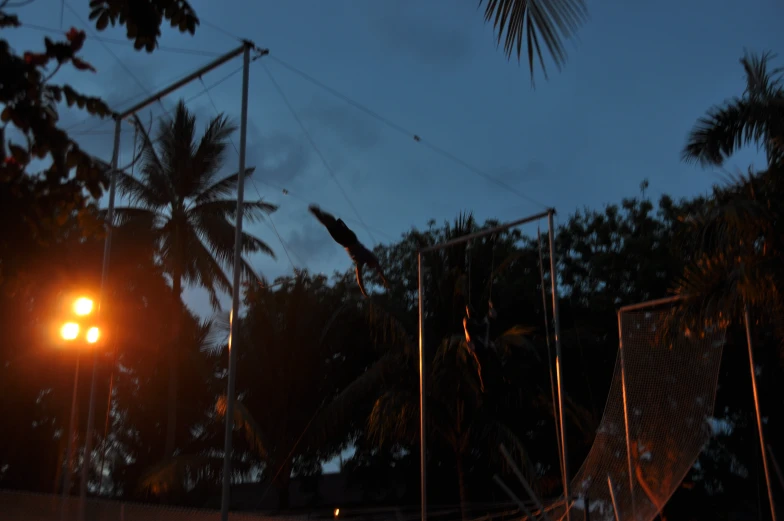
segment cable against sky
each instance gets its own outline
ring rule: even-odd
[[[101,40],[97,40],[101,45],[128,74],[137,84],[141,88],[150,96],[154,95],[139,79],[106,43]],[[77,19],[85,28],[85,30],[89,33],[91,38],[96,38],[97,36],[90,26],[67,1],[63,0],[65,6]],[[156,100],[165,112],[166,108],[161,98]]]
[[[302,77],[316,86],[328,92],[361,111],[383,123],[389,127],[423,145],[432,151],[444,157],[461,166],[473,174],[493,183],[524,200],[545,209],[551,207],[518,190],[501,180],[483,171],[452,153],[428,141],[423,140],[419,135],[394,122],[335,89],[330,87],[303,71],[270,54],[268,58]],[[204,24],[212,29],[238,41],[244,41],[239,36],[210,22],[203,21]],[[281,92],[270,72],[265,65],[265,69],[278,90]]]
[[[160,51],[200,56],[205,56],[218,57],[222,55],[218,52],[167,46],[157,46],[155,51]],[[64,34],[67,32],[62,29],[27,23],[23,23],[19,28],[24,29],[28,29],[55,34]],[[133,48],[133,44],[126,40],[97,36],[90,36],[93,40],[115,45]]]
[[[349,197],[342,185],[337,178],[336,174],[315,142],[303,122],[294,109],[285,93],[266,66],[261,64],[267,74],[273,85],[283,100],[285,104],[300,127],[303,133],[313,149],[319,157],[323,165],[334,181],[356,216],[377,247],[378,242],[373,234],[365,223],[357,209]]]
[[[342,100],[348,104],[383,123],[390,128],[412,139],[416,142],[428,148],[434,152],[460,165],[472,173],[493,183],[526,201],[546,209],[550,207],[516,189],[507,183],[483,171],[452,153],[424,139],[419,135],[394,122],[344,94],[326,85],[314,77],[299,69],[272,55],[267,57],[288,70],[297,74],[314,85]]]
[[[270,222],[265,221],[271,228],[281,245],[293,271],[296,271],[296,267],[291,258],[287,245],[278,232],[276,227],[273,222],[272,215],[268,214],[267,216]],[[213,98],[203,80],[200,76],[199,80],[205,88],[206,94],[215,112],[216,116],[221,114]],[[248,176],[246,179],[250,181],[256,192],[259,200],[264,200],[254,181],[252,176]],[[239,159],[239,152],[238,148],[234,142],[233,138],[230,137],[229,140]],[[307,265],[297,256],[298,260],[303,267]]]

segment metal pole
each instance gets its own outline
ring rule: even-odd
[[[552,521],[546,511],[544,506],[528,482],[523,475],[521,471],[514,461],[511,455],[503,444],[500,444],[500,449],[504,457],[516,476],[523,486],[530,499],[540,511],[543,519],[547,521]]]
[[[566,521],[571,521],[570,512],[570,501],[568,460],[563,405],[563,386],[561,370],[562,353],[561,348],[560,321],[557,284],[556,261],[553,217],[555,211],[551,209],[547,212],[549,233],[549,245],[551,281],[551,289],[553,313],[553,322],[556,351],[556,373],[558,394],[559,424],[562,459],[562,475],[566,509]]]
[[[772,446],[768,443],[767,447],[771,460],[773,466],[776,473],[782,489],[784,489],[784,474],[778,464],[773,452]]]
[[[561,452],[561,438],[560,427],[556,397],[555,383],[553,375],[553,369],[552,352],[550,338],[550,327],[547,307],[547,303],[545,283],[541,235],[538,227],[537,229],[538,249],[540,275],[543,304],[544,319],[545,323],[546,343],[548,358],[548,370],[550,381],[552,403],[553,403],[554,420],[556,435],[557,449],[559,464],[563,470],[563,460]]]
[[[632,519],[635,519],[636,513],[634,489],[634,479],[629,425],[625,363],[625,357],[623,343],[622,312],[617,313],[619,340],[619,353],[621,373],[622,394],[624,418],[626,446],[627,454],[627,466],[630,494],[632,514]]]
[[[117,176],[122,120],[121,118],[115,118],[115,124],[114,143],[111,166],[109,197],[106,219],[106,236],[104,246],[101,277],[98,306],[98,315],[100,316],[104,304],[109,265],[114,218]],[[91,455],[92,449],[92,432],[94,420],[96,391],[96,377],[98,361],[98,351],[96,350],[93,357],[93,363],[88,410],[87,427],[85,434],[85,450],[81,472],[80,492],[79,496],[78,517],[80,521],[84,521],[84,513],[87,487],[89,476],[89,469],[92,459]]]
[[[501,479],[496,473],[493,477],[494,480],[505,493],[509,496],[512,501],[516,503],[520,509],[530,521],[536,521],[536,518],[526,506],[523,501],[518,498],[513,492]],[[541,510],[542,514],[545,514],[544,510]]]
[[[619,513],[617,503],[611,478],[608,473],[607,479],[609,491],[613,508],[615,520],[620,521],[619,517]]]
[[[235,240],[232,291],[232,303],[230,319],[230,324],[228,372],[227,404],[225,418],[224,460],[222,482],[221,521],[227,521],[229,516],[230,498],[232,442],[232,435],[234,423],[234,405],[236,382],[236,355],[235,342],[238,336],[240,296],[240,283],[242,264],[242,233],[244,194],[244,183],[247,136],[248,90],[251,43],[245,43],[243,57],[243,74],[242,87],[238,182],[237,195],[237,209],[235,223]]]
[[[682,300],[688,296],[684,295],[676,295],[678,296],[667,297],[630,305],[623,306],[618,308],[618,312],[628,312],[646,308],[656,307],[677,302]]]
[[[73,458],[76,416],[77,396],[79,375],[80,363],[80,357],[77,352],[76,364],[72,396],[71,408],[68,429],[69,432],[68,437],[66,457],[66,468],[64,476],[64,482],[62,492],[61,521],[65,516],[66,506],[70,495],[72,471],[71,464]]]
[[[420,252],[425,253],[445,248],[451,246],[496,233],[512,227],[518,226],[541,219],[555,211],[551,209],[546,212],[541,213],[503,224],[466,235],[464,235],[448,241],[423,248]]]
[[[427,517],[426,460],[426,427],[425,404],[425,358],[424,335],[423,280],[423,268],[422,264],[423,256],[421,250],[418,254],[418,309],[419,331],[419,395],[420,417],[420,465],[421,487],[421,521],[426,521]]]
[[[758,394],[755,364],[753,354],[753,347],[751,337],[749,311],[748,304],[744,304],[744,317],[746,332],[746,336],[751,376],[753,394],[758,432],[764,472],[766,481],[767,490],[771,512],[771,517],[772,521],[777,519],[772,489],[764,435],[762,425]]]
[[[244,42],[243,45],[222,56],[217,58],[203,67],[156,93],[119,114],[119,119],[123,119],[153,103],[182,86],[199,77],[213,69],[227,62],[240,54],[249,47],[255,46],[250,42]]]

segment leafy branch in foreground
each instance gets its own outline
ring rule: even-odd
[[[114,115],[108,106],[98,98],[83,95],[68,85],[54,85],[49,82],[63,66],[70,64],[78,70],[96,70],[77,55],[86,40],[84,32],[71,28],[63,42],[55,42],[46,37],[43,51],[28,51],[19,56],[5,40],[0,40],[0,102],[3,106],[0,122],[0,215],[6,232],[0,242],[1,277],[12,274],[25,263],[25,257],[31,248],[54,241],[58,230],[67,220],[75,215],[86,225],[93,215],[84,211],[89,205],[89,196],[99,198],[107,184],[107,166],[84,151],[59,127],[58,104],[64,101],[69,107],[75,106],[101,118]],[[13,29],[21,25],[17,16],[0,11],[0,29]],[[41,169],[31,174],[32,167]]]

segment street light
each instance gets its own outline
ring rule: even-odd
[[[90,327],[87,331],[85,338],[88,343],[93,344],[98,341],[100,336],[100,332],[98,327]]]
[[[84,339],[87,344],[93,344],[97,343],[100,337],[100,329],[93,324],[79,322],[85,322],[85,318],[89,317],[92,313],[95,306],[93,300],[83,296],[75,299],[71,304],[69,315],[75,315],[76,319],[72,316],[68,316],[66,320],[60,328],[60,337],[64,340],[70,342],[77,340],[84,329]]]
[[[88,315],[92,312],[94,305],[93,301],[86,297],[80,297],[73,302],[72,308],[75,314],[79,316],[84,316]]]
[[[65,320],[60,327],[60,338],[71,345],[81,340],[87,345],[94,345],[99,341],[101,334],[99,327],[91,323],[90,317],[95,307],[93,300],[85,296],[81,296],[72,301],[64,318]],[[71,488],[71,472],[70,463],[73,459],[74,443],[75,417],[78,385],[79,365],[79,352],[77,352],[77,360],[73,388],[72,404],[70,413],[66,463],[67,467],[62,494],[62,505],[61,516],[65,515],[66,500]]]
[[[74,322],[66,322],[61,328],[60,332],[61,336],[64,340],[69,341],[75,340],[78,336],[79,332],[79,325]]]

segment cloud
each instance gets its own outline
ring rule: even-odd
[[[289,232],[285,240],[289,247],[299,257],[310,266],[316,261],[324,262],[335,258],[339,248],[329,234],[325,228],[318,223],[312,218],[298,220],[299,226]]]
[[[542,161],[535,159],[530,159],[521,167],[503,167],[496,170],[492,175],[501,181],[513,186],[517,186],[529,181],[538,181],[546,178],[551,179],[558,177],[559,174]]]
[[[306,119],[314,121],[329,131],[332,136],[336,137],[347,147],[362,149],[369,149],[379,143],[381,136],[379,124],[368,115],[360,113],[357,109],[344,104],[338,105],[331,103],[316,95],[310,103],[302,112],[302,116]]]
[[[447,65],[452,66],[464,63],[473,51],[471,29],[475,18],[463,16],[451,0],[439,5],[435,2],[416,2],[412,0],[400,0],[396,2],[385,2],[381,4],[373,4],[374,10],[369,14],[372,32],[378,37],[383,45],[395,52],[408,54],[429,65]]]
[[[305,176],[311,163],[312,152],[304,142],[285,132],[276,132],[271,134],[254,136],[253,140],[249,138],[246,153],[246,165],[255,166],[256,170],[253,177],[272,184],[286,188],[298,181]]]

